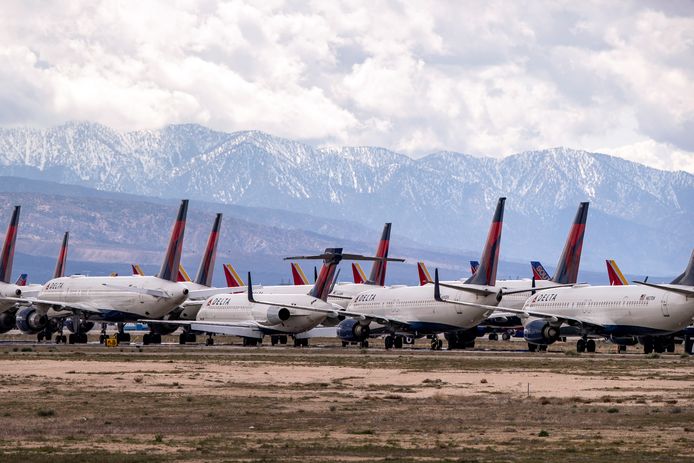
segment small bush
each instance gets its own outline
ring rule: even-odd
[[[23,347],[22,349],[21,347],[21,352],[31,352],[34,350],[30,347]]]
[[[39,409],[37,412],[37,416],[42,417],[50,417],[55,416],[55,411],[51,409]]]
[[[140,383],[142,383],[144,379],[142,376],[138,376],[134,378],[134,381],[139,384]]]
[[[611,408],[607,409],[607,413],[618,413],[620,409],[612,407],[614,408]]]
[[[482,384],[487,384],[488,382],[486,378],[484,378],[479,382]]]
[[[548,431],[542,430],[538,433],[538,437],[548,437],[549,435]]]
[[[154,439],[155,441],[156,442],[161,443],[163,440],[163,435],[159,434],[157,434]]]

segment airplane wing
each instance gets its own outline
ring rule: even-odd
[[[154,297],[163,298],[167,298],[172,296],[168,293],[161,290],[141,288],[133,286],[120,285],[108,283],[102,283],[103,286],[110,288],[141,294],[149,295]]]
[[[221,294],[231,294],[242,293],[247,290],[247,286],[241,286],[237,287],[215,288],[210,288],[195,290],[190,290],[188,294],[188,299],[206,299],[209,297]]]
[[[667,291],[673,292],[684,295],[688,297],[694,297],[694,290],[687,289],[682,287],[674,287],[649,283],[642,281],[634,281],[634,283],[645,286],[647,286]]]
[[[337,327],[317,327],[302,333],[295,334],[295,338],[300,339],[313,338],[318,337],[329,338],[333,338],[337,337]]]
[[[68,303],[32,298],[4,298],[7,300],[11,299],[19,303],[27,306],[34,305],[39,305],[48,306],[57,311],[65,310],[66,311],[79,311],[97,314],[102,313],[105,309],[98,309],[84,304],[76,303]]]
[[[262,339],[264,333],[256,324],[248,323],[244,323],[205,321],[159,320],[161,319],[142,319],[137,322],[158,325],[156,324],[170,325],[187,326],[193,331],[203,332],[251,338]]]

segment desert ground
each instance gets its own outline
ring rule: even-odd
[[[12,341],[0,342],[0,462],[207,462],[264,461],[311,462],[402,461],[619,462],[694,461],[694,359],[681,353],[644,356],[635,347],[625,354],[616,354],[614,346],[600,343],[598,354],[576,354],[571,343],[553,345],[547,353],[527,353],[522,342],[483,341],[472,351],[429,351],[426,340],[399,350],[342,348],[327,340],[302,348],[280,346],[240,347],[238,340],[218,338],[215,346],[190,345],[124,346],[109,348],[95,344],[71,346]]]

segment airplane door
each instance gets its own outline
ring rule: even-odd
[[[661,307],[662,313],[664,317],[670,317],[669,312],[667,304],[668,295],[670,294],[666,293],[662,296],[661,303]]]

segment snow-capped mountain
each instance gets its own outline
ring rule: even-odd
[[[558,258],[571,219],[580,201],[591,201],[585,247],[585,266],[600,269],[605,258],[617,258],[624,269],[635,273],[672,274],[681,271],[692,248],[691,230],[694,223],[694,176],[683,172],[666,172],[605,155],[561,148],[521,153],[501,159],[482,158],[451,152],[435,153],[417,160],[382,148],[362,147],[320,148],[254,131],[222,133],[194,125],[169,126],[160,130],[121,133],[104,126],[87,123],[72,123],[49,129],[0,129],[0,162],[2,173],[93,187],[102,190],[133,193],[157,197],[183,197],[239,205],[280,209],[323,217],[355,221],[377,230],[384,221],[393,221],[399,233],[421,243],[448,249],[478,250],[483,243],[492,209],[498,196],[508,196],[502,253],[506,258],[523,259],[546,256],[551,265]]]

